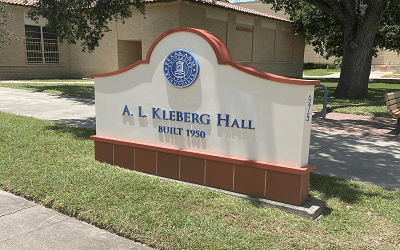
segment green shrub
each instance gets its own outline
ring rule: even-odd
[[[303,69],[326,69],[328,65],[329,67],[329,69],[335,69],[337,64],[333,63],[316,63],[308,62],[303,64]]]

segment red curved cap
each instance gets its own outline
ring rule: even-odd
[[[257,77],[277,82],[301,85],[317,85],[321,82],[317,80],[305,80],[301,79],[289,78],[261,71],[244,64],[244,63],[233,61],[232,60],[230,53],[227,47],[223,41],[214,35],[207,31],[193,28],[182,27],[180,28],[175,28],[167,31],[160,35],[153,43],[150,48],[148,52],[145,60],[140,60],[122,69],[115,71],[107,73],[101,74],[92,74],[91,77],[103,77],[115,75],[129,70],[135,67],[140,64],[148,64],[152,53],[156,45],[165,37],[173,33],[180,32],[190,32],[200,36],[208,42],[214,51],[217,59],[218,64],[225,65],[229,65],[239,70]]]

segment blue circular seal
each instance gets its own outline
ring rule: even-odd
[[[182,49],[177,49],[170,53],[166,58],[164,62],[163,69],[164,75],[166,79],[171,85],[175,87],[182,88],[187,87],[194,83],[198,76],[199,72],[199,64],[194,54],[186,50]]]

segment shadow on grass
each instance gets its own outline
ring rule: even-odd
[[[314,190],[319,192],[324,195],[324,201],[333,198],[337,198],[344,202],[349,203],[355,203],[363,197],[367,198],[374,197],[380,197],[384,199],[390,199],[392,198],[381,194],[377,192],[367,192],[361,189],[361,184],[347,180],[346,179],[311,173],[310,178],[310,191]]]
[[[400,81],[396,79],[370,79],[369,84],[377,83],[392,84],[400,84]]]
[[[50,126],[46,126],[47,131],[48,130],[52,130],[58,133],[67,134],[71,134],[77,139],[84,140],[88,140],[91,135],[95,135],[96,134],[96,130],[95,129],[91,129],[79,127],[76,127],[65,124],[59,123],[54,123],[54,124]]]
[[[36,92],[55,91],[60,92],[60,95],[79,97],[83,98],[94,99],[94,85],[90,84],[50,84],[43,86],[45,85],[37,85],[29,84],[31,85],[26,85],[26,88]]]

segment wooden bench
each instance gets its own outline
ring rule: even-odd
[[[390,115],[396,118],[397,118],[396,132],[399,133],[400,133],[400,91],[396,91],[398,92],[389,93],[385,94],[385,97],[387,108],[389,111]]]

